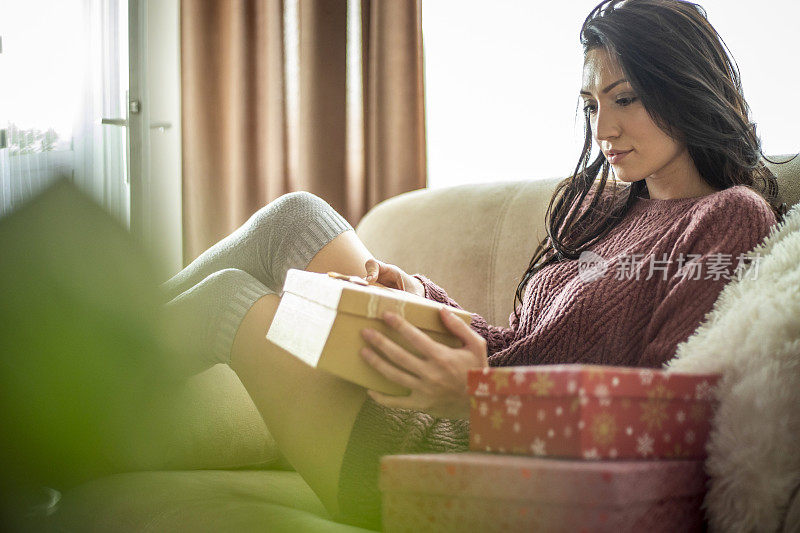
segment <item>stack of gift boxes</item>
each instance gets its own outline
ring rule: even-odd
[[[698,531],[704,530],[702,505],[707,479],[704,467],[705,447],[715,406],[713,388],[720,376],[676,373],[661,370],[589,365],[544,365],[538,366],[489,368],[470,371],[470,452],[463,453],[384,456],[381,463],[381,485],[385,531]]]

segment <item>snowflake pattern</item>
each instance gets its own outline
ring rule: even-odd
[[[565,383],[566,391],[573,396],[560,404],[548,399],[545,407],[531,396],[550,396],[556,384],[549,375],[517,371],[504,372],[506,378],[496,378],[490,371],[487,382],[478,381],[469,402],[474,414],[483,417],[485,426],[521,435],[525,421],[517,418],[531,407],[540,424],[551,416],[547,426],[538,426],[541,432],[530,446],[530,450],[515,448],[512,452],[546,456],[546,442],[560,435],[565,439],[580,438],[580,431],[591,431],[593,448],[582,452],[585,459],[599,458],[603,449],[603,456],[616,459],[621,452],[616,448],[609,448],[622,436],[633,444],[639,458],[654,458],[658,447],[658,456],[689,456],[696,452],[698,442],[706,435],[696,429],[703,423],[708,422],[710,401],[714,400],[713,380],[691,383],[686,403],[679,405],[671,401],[685,396],[683,392],[678,393],[665,386],[662,373],[648,369],[639,369],[619,376],[609,376],[602,382],[589,382],[571,379]],[[647,398],[623,397],[612,399],[613,387],[628,386],[630,378],[647,387]],[[495,383],[500,389],[504,386],[521,386],[530,391],[528,398],[492,390]],[[580,407],[588,405],[594,414],[592,418],[582,420]],[[473,444],[482,446],[482,436],[476,433],[473,437]],[[565,418],[568,412],[578,420],[569,423]],[[595,411],[599,407],[617,406],[610,410]],[[673,435],[676,427],[683,429]]]
[[[609,396],[610,392],[606,384],[600,383],[595,387],[594,391],[594,395],[600,398],[604,398]]]
[[[576,392],[577,388],[577,382],[574,380],[569,380],[567,384],[567,391],[569,394],[573,394]]]
[[[657,429],[661,429],[664,422],[668,416],[667,410],[674,395],[671,391],[666,388],[662,383],[647,392],[648,398],[646,402],[639,403],[642,409],[640,420],[646,424],[649,430]]]
[[[712,386],[705,380],[700,383],[696,385],[695,392],[695,399],[702,401],[712,400],[714,395],[714,391]]]
[[[607,385],[601,383],[596,386],[594,390],[594,394],[599,400],[599,405],[603,407],[607,407],[611,405],[610,391]]]
[[[542,373],[536,375],[536,380],[531,382],[529,387],[531,391],[535,392],[536,395],[540,396],[544,396],[548,395],[555,384],[546,374]]]
[[[601,413],[594,418],[591,429],[593,440],[596,443],[601,446],[607,446],[611,444],[615,441],[617,430],[617,425],[615,417],[610,413]]]
[[[653,450],[654,440],[648,433],[643,433],[637,440],[637,446],[636,450],[642,457],[646,457],[651,454],[653,454]]]
[[[580,403],[580,398],[576,397],[572,399],[570,407],[570,412],[575,413],[579,409]]]
[[[501,391],[501,389],[509,387],[509,372],[503,370],[497,369],[491,376],[495,386],[495,391]]]
[[[546,454],[546,443],[542,440],[537,437],[531,445],[530,448],[533,454],[537,456],[541,456]]]
[[[514,395],[506,398],[505,402],[507,414],[513,416],[517,416],[521,407],[522,407],[522,402],[519,396]]]
[[[490,418],[492,425],[493,429],[500,429],[502,426],[504,420],[503,419],[502,411],[498,410],[495,410]]]
[[[688,457],[692,456],[688,449],[683,449],[680,442],[676,442],[672,450],[666,450],[664,454],[667,457],[675,458]]]
[[[588,380],[601,380],[605,378],[606,374],[606,368],[601,365],[589,365],[586,371],[586,375]]]

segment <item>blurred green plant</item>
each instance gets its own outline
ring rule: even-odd
[[[7,129],[9,155],[20,155],[45,152],[56,150],[60,138],[57,132],[52,127],[44,131],[35,128],[29,129],[23,129],[11,122]]]

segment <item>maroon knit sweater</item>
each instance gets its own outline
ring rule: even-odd
[[[692,334],[712,307],[724,285],[734,277],[742,255],[751,250],[767,236],[776,219],[770,207],[758,193],[742,184],[701,197],[665,200],[639,198],[624,219],[603,239],[588,249],[607,262],[605,273],[597,270],[594,277],[579,272],[580,260],[565,260],[547,266],[530,279],[525,289],[518,322],[513,312],[509,318],[510,327],[489,326],[482,316],[474,313],[471,327],[487,340],[490,366],[575,363],[649,367],[660,367],[673,356],[678,345]],[[461,308],[443,289],[421,274],[415,274],[424,285],[426,298]]]

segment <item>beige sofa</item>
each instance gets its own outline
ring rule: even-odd
[[[62,529],[81,531],[354,531],[358,529],[334,523],[303,479],[282,460],[257,411],[234,373],[226,367],[219,365],[195,377],[174,397],[182,406],[185,423],[172,432],[171,441],[159,457],[149,456],[131,464],[131,472],[93,480],[64,493],[50,519]],[[410,192],[384,202],[372,209],[359,224],[357,232],[375,256],[412,272],[422,272],[442,286],[465,308],[484,315],[490,323],[507,325],[516,287],[537,242],[543,237],[545,209],[558,179],[491,183]],[[779,178],[783,200],[790,206],[800,201],[800,156],[787,165],[769,165]],[[800,518],[800,496],[790,511]],[[784,161],[789,156],[774,156],[769,159]]]

